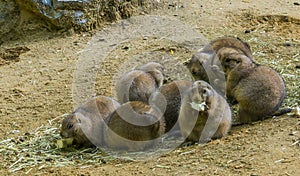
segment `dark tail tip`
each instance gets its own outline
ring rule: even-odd
[[[280,109],[276,111],[271,115],[273,116],[280,116],[284,114],[289,113],[294,109],[291,108],[282,108],[284,109]]]

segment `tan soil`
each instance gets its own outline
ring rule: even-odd
[[[24,175],[28,171],[30,175],[300,175],[300,148],[299,144],[292,145],[300,139],[300,123],[299,118],[294,118],[288,115],[283,116],[248,125],[234,126],[228,136],[201,146],[193,146],[176,150],[154,160],[132,162],[119,160],[108,161],[104,164],[91,165],[87,168],[80,168],[79,166],[32,168],[25,169],[15,173],[10,173],[7,167],[1,167],[0,175]],[[72,111],[74,103],[72,99],[72,84],[74,71],[81,52],[92,37],[92,33],[75,34],[71,31],[63,32],[50,32],[45,28],[38,31],[32,31],[29,23],[18,36],[14,36],[14,40],[7,40],[1,45],[0,56],[0,112],[1,116],[0,129],[0,141],[30,132],[58,116]],[[152,11],[151,15],[166,15],[171,16],[191,26],[209,40],[225,35],[237,36],[249,42],[257,62],[275,68],[283,77],[287,86],[287,97],[284,103],[283,107],[293,107],[300,104],[299,77],[299,72],[300,52],[300,5],[294,5],[294,1],[272,0],[267,1],[249,0],[218,0],[212,1],[188,0],[186,1],[173,1],[165,2],[164,10]],[[151,55],[151,51],[159,51],[162,55],[171,53],[182,61],[191,57],[191,53],[169,41],[150,39],[146,41],[137,39],[129,41],[113,51],[107,58],[124,57],[128,58],[140,52],[151,58],[159,55]],[[113,80],[117,77],[114,73],[120,70],[130,69],[121,64],[120,60],[112,59],[106,63],[107,67],[106,72],[97,77],[96,90],[97,94],[114,95],[113,88]],[[1,157],[0,164],[5,166],[13,164],[18,158],[8,161]],[[172,66],[168,66],[168,73],[173,79],[189,77],[185,75],[172,76]],[[128,51],[124,50],[125,46],[133,46]],[[244,32],[250,29],[250,33]],[[25,47],[20,49],[19,45]],[[11,52],[15,48],[16,52]]]

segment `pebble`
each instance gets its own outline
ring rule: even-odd
[[[12,130],[11,132],[12,134],[16,134],[20,132],[19,130]]]
[[[284,46],[288,46],[288,47],[293,45],[289,42],[285,42],[284,45]]]
[[[129,48],[130,47],[126,46],[121,49],[125,50],[129,50]]]

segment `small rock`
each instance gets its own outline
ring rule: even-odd
[[[25,141],[25,137],[24,136],[20,136],[19,139],[20,142],[24,142]]]
[[[300,107],[298,106],[296,107],[295,107],[293,111],[292,111],[294,116],[299,117],[300,117]]]
[[[290,136],[294,136],[297,132],[298,131],[294,131],[289,133]]]
[[[46,158],[45,161],[50,162],[54,160],[55,159],[50,158]]]
[[[252,32],[248,29],[246,31],[245,29],[245,34]]]
[[[241,169],[246,165],[243,164],[238,165],[234,166],[235,169]]]
[[[50,173],[54,173],[55,172],[54,169],[50,169],[49,171]]]
[[[292,46],[293,45],[289,42],[285,42],[284,45],[285,46],[290,47],[288,46]]]
[[[129,47],[127,46],[126,46],[121,49],[128,50],[129,50]]]
[[[19,130],[12,130],[11,132],[12,134],[16,134],[20,132]]]

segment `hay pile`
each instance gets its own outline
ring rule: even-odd
[[[28,173],[32,168],[37,167],[41,169],[45,167],[55,167],[68,166],[75,165],[79,167],[87,167],[92,164],[98,164],[105,163],[109,160],[115,159],[110,156],[105,155],[103,152],[96,148],[78,149],[73,148],[61,149],[57,148],[56,143],[57,140],[61,139],[59,133],[60,125],[58,122],[66,115],[62,115],[52,120],[48,121],[48,123],[37,128],[33,131],[25,134],[16,138],[12,138],[0,141],[0,152],[3,158],[6,162],[3,167],[7,169],[11,172],[16,172],[22,170],[27,170]]]

